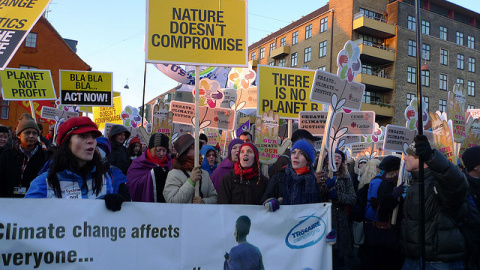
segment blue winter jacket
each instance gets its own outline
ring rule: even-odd
[[[104,177],[102,187],[100,192],[98,195],[93,192],[92,185],[93,181],[92,179],[93,175],[91,174],[97,169],[95,168],[86,176],[86,186],[82,177],[75,173],[67,170],[57,173],[60,184],[60,188],[62,192],[62,198],[67,199],[101,199],[107,194],[113,193],[112,180],[108,174]],[[47,181],[48,171],[35,178],[31,183],[30,186],[24,198],[56,198],[54,190],[49,186]]]

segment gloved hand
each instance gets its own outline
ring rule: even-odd
[[[431,147],[427,137],[424,135],[416,135],[414,139],[416,151],[416,155],[422,157],[424,161],[430,160],[431,157],[433,153],[433,151]]]
[[[332,177],[334,178],[328,178],[326,182],[327,188],[331,188],[335,186],[336,182],[336,177]]]
[[[338,199],[338,195],[336,189],[337,188],[335,188],[331,190],[328,195],[329,197],[329,199],[336,200]]]
[[[121,206],[123,202],[125,199],[122,195],[118,194],[106,194],[104,198],[107,209],[111,210],[112,211],[116,211],[121,210]]]
[[[121,183],[119,186],[119,189],[118,194],[122,195],[124,197],[124,201],[131,201],[131,198],[128,187],[127,186],[125,183]]]
[[[316,178],[317,184],[319,184],[321,186],[325,183],[326,177],[326,173],[323,171],[316,171],[314,174]]]
[[[274,212],[280,208],[280,204],[278,200],[275,198],[270,198],[266,200],[263,205],[264,205],[267,210],[271,212]]]
[[[202,175],[201,166],[196,166],[198,167],[194,167],[190,176],[191,181],[195,183],[201,179],[202,177]]]
[[[404,183],[402,183],[402,184],[394,188],[392,194],[394,198],[398,198],[400,196],[404,193]]]

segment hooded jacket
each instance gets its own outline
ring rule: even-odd
[[[207,160],[207,158],[206,156],[208,152],[213,150],[216,154],[218,157],[218,153],[217,151],[213,146],[209,145],[206,145],[201,148],[200,153],[202,155],[203,159],[201,166],[202,169],[208,172],[210,176],[211,176],[214,171],[217,167],[216,161],[215,159],[215,164],[212,166],[210,166]]]
[[[223,176],[227,174],[233,169],[234,165],[234,164],[231,160],[231,152],[234,145],[239,144],[244,144],[243,140],[239,139],[235,139],[230,142],[230,143],[228,147],[228,157],[223,160],[217,167],[213,173],[211,175],[211,179],[214,186],[217,191],[219,190],[222,180]]]
[[[130,167],[131,161],[128,152],[124,145],[118,142],[113,139],[115,135],[122,132],[126,132],[126,136],[125,141],[127,141],[131,133],[122,125],[114,125],[111,129],[108,136],[111,146],[111,152],[108,157],[108,160],[110,164],[118,168],[126,175],[129,165]]]
[[[459,210],[466,198],[468,186],[467,181],[463,173],[440,152],[434,148],[433,156],[429,159],[424,161],[429,167],[424,169],[424,180],[425,200],[424,204],[425,212],[425,261],[430,262],[442,261],[443,262],[451,262],[463,260],[465,253],[465,241],[452,216]],[[407,190],[404,207],[404,217],[402,222],[401,237],[401,245],[407,257],[414,260],[419,260],[420,256],[418,246],[420,220],[419,217],[419,171],[410,173],[414,182]]]

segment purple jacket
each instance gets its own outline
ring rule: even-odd
[[[134,159],[127,172],[127,177],[129,180],[127,183],[132,200],[132,201],[151,202],[155,202],[155,198],[154,194],[155,190],[154,185],[154,180],[152,176],[152,169],[159,166],[157,164],[147,160],[146,157],[146,151],[142,155]],[[169,170],[172,168],[172,161],[169,155],[168,157],[169,159],[167,166]]]
[[[234,165],[229,158],[225,158],[218,166],[213,172],[211,175],[211,179],[214,186],[218,193],[222,180],[222,177],[227,174],[233,169]]]

